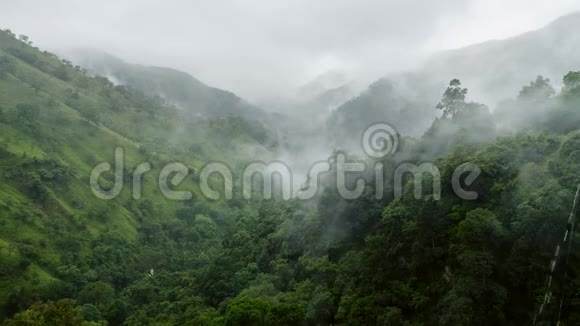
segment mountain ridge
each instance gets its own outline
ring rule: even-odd
[[[236,115],[261,121],[265,115],[264,111],[241,98],[233,92],[208,85],[186,72],[170,67],[163,67],[129,63],[113,55],[104,52],[87,49],[69,51],[65,56],[95,74],[106,76],[122,84],[129,85],[151,96],[157,96],[164,99],[170,104],[187,111],[194,115],[210,117],[223,117],[229,115]]]
[[[557,87],[561,86],[561,76],[568,72],[580,69],[580,35],[569,30],[580,30],[580,11],[556,19],[542,28],[501,40],[492,40],[435,54],[414,70],[387,75],[372,83],[367,89],[352,100],[346,102],[333,111],[327,122],[329,128],[334,135],[344,134],[345,130],[349,131],[339,139],[345,140],[360,136],[360,128],[376,121],[385,121],[390,123],[404,135],[420,136],[438,114],[434,108],[450,79],[458,78],[469,91],[469,98],[477,102],[487,104],[493,111],[498,103],[511,98],[525,85],[540,75],[550,78]],[[404,100],[411,111],[406,115],[400,115],[401,104],[400,100]],[[396,86],[400,91],[389,97],[391,91],[387,84]],[[372,105],[359,105],[355,103],[372,103]],[[417,101],[419,94],[421,99]]]

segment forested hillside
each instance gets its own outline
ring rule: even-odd
[[[420,137],[403,134],[396,154],[378,161],[391,168],[401,163],[432,162],[441,172],[441,198],[430,192],[432,178],[423,178],[424,196],[414,197],[415,179],[406,176],[402,196],[395,199],[392,187],[385,187],[386,196],[377,201],[372,184],[358,200],[344,200],[332,185],[332,177],[323,178],[324,191],[312,200],[242,199],[236,188],[233,200],[210,200],[203,197],[196,182],[200,168],[209,161],[222,160],[238,171],[249,160],[275,160],[278,143],[274,132],[256,121],[236,117],[200,118],[162,103],[130,86],[116,86],[103,77],[88,75],[82,68],[33,47],[27,38],[0,31],[0,301],[2,322],[8,325],[510,325],[531,324],[545,295],[545,282],[554,250],[563,236],[580,176],[580,72],[571,72],[562,78],[563,89],[556,91],[547,80],[539,76],[493,114],[485,105],[469,101],[469,94],[459,80],[452,80],[439,103],[427,103],[429,110],[443,112]],[[141,163],[150,161],[154,171],[144,177],[144,190],[140,200],[133,199],[128,185],[115,200],[96,199],[89,186],[89,176],[96,163],[112,162],[115,147],[124,147],[126,177]],[[554,273],[552,300],[545,307],[539,323],[555,321],[563,297],[562,319],[568,326],[580,323],[580,288],[578,246],[574,246],[567,260]],[[194,193],[192,200],[173,201],[161,196],[154,176],[165,163],[186,162],[191,173],[182,185]],[[482,173],[468,188],[479,195],[474,201],[459,198],[450,185],[455,168],[467,162],[477,165]],[[410,124],[414,115],[401,111],[400,122]],[[113,175],[108,173],[102,183],[112,185]],[[394,175],[386,174],[384,184],[393,184]],[[520,121],[510,129],[504,121]]]
[[[175,228],[190,235],[181,250],[192,261],[205,261],[219,250],[217,235],[224,233],[226,216],[232,214],[229,205],[205,201],[202,196],[184,203],[163,200],[153,175],[144,177],[143,201],[133,201],[127,186],[118,198],[110,201],[97,200],[89,188],[89,175],[94,166],[101,162],[113,162],[115,148],[123,147],[125,156],[125,175],[127,179],[137,164],[150,161],[154,172],[170,161],[187,162],[191,175],[186,187],[198,195],[200,190],[195,181],[195,172],[211,158],[224,160],[232,156],[241,163],[257,155],[267,157],[276,146],[274,135],[258,123],[235,117],[225,117],[208,120],[195,119],[186,112],[167,106],[128,87],[115,86],[104,77],[89,77],[83,69],[53,55],[34,48],[25,36],[17,37],[9,31],[1,31],[0,36],[0,155],[1,159],[0,190],[0,246],[1,268],[0,288],[1,316],[5,318],[41,299],[75,297],[82,288],[78,284],[104,286],[106,290],[142,278],[162,255],[147,249],[138,254],[133,248],[141,248],[137,242],[147,228],[161,226],[157,223],[175,223]],[[105,175],[112,185],[113,174]]]
[[[91,72],[107,77],[121,85],[130,85],[134,88],[146,94],[156,97],[161,101],[172,104],[193,115],[209,117],[239,116],[256,120],[265,120],[269,119],[269,114],[248,103],[231,92],[208,86],[186,73],[172,69],[160,67],[152,67],[126,63],[122,60],[111,55],[94,51],[84,50],[78,50],[69,55],[74,60]]]
[[[559,18],[542,28],[509,38],[489,41],[461,48],[439,52],[430,57],[423,65],[409,71],[393,72],[374,82],[359,96],[345,103],[332,113],[327,125],[338,143],[347,141],[359,133],[360,128],[376,121],[388,121],[403,133],[419,137],[435,116],[429,103],[436,101],[441,92],[445,91],[445,83],[455,77],[470,86],[471,96],[493,108],[499,103],[516,95],[522,85],[533,79],[539,74],[551,79],[557,87],[563,86],[561,77],[569,71],[578,69],[580,65],[580,36],[569,31],[580,29],[580,13],[576,12]]]

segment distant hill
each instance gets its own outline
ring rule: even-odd
[[[403,134],[416,136],[421,135],[437,114],[435,107],[450,80],[458,77],[469,90],[468,98],[486,104],[493,110],[497,102],[517,94],[521,87],[540,75],[551,78],[556,87],[561,84],[561,78],[567,71],[580,70],[580,35],[576,31],[580,30],[580,13],[574,13],[560,18],[541,29],[503,40],[490,41],[459,49],[442,52],[435,55],[419,68],[415,70],[389,75],[374,83],[359,96],[337,108],[328,120],[328,127],[333,137],[339,135],[334,140],[339,143],[360,136],[361,128],[375,121],[385,121],[390,123]]]
[[[576,31],[580,30],[580,12],[561,17],[543,28],[503,40],[490,41],[455,50],[447,51],[438,54],[424,64],[422,68],[413,73],[416,79],[425,78],[429,81],[428,86],[442,88],[446,85],[439,85],[452,78],[459,78],[469,88],[473,98],[493,106],[498,101],[510,97],[518,92],[523,85],[534,79],[538,74],[552,79],[555,84],[562,84],[560,79],[566,72],[580,69],[580,36]]]
[[[359,144],[361,135],[364,129],[374,122],[386,122],[396,127],[397,131],[406,135],[419,135],[429,126],[434,116],[434,109],[429,108],[430,104],[422,98],[420,93],[416,92],[400,83],[394,82],[387,79],[381,79],[370,85],[368,89],[356,97],[339,106],[330,116],[327,123],[329,141],[336,147],[348,149]]]
[[[148,224],[173,219],[183,203],[164,201],[153,177],[169,161],[177,160],[188,166],[189,172],[188,183],[194,197],[187,205],[195,205],[196,211],[186,216],[193,219],[197,213],[216,219],[201,217],[213,231],[228,209],[226,204],[206,201],[192,178],[209,160],[220,160],[233,165],[268,155],[272,144],[271,134],[259,124],[236,117],[200,119],[127,87],[114,84],[105,78],[91,76],[69,62],[34,47],[24,38],[18,38],[9,30],[0,32],[0,259],[0,319],[33,302],[22,299],[21,289],[33,283],[29,298],[38,297],[39,289],[53,285],[58,286],[66,277],[62,266],[77,263],[89,254],[88,248],[103,242],[100,237],[111,233],[128,248],[138,237],[138,229]],[[113,161],[116,147],[124,149],[124,181],[129,180],[131,171],[137,164],[149,162],[154,170],[143,181],[143,196],[146,200],[132,201],[130,188],[127,183],[118,197],[111,200],[98,200],[89,187],[89,176],[97,163]],[[243,106],[243,102],[231,94],[204,86],[185,74],[166,69],[127,66],[125,78],[136,78],[137,74],[163,75],[167,78],[142,78],[151,82],[150,87],[168,87],[172,81],[178,88],[181,80],[185,99],[189,96],[185,88],[197,88],[201,95],[207,98],[204,109],[228,110],[227,103]],[[103,188],[110,189],[115,176],[110,172],[99,179]],[[107,258],[107,262],[79,268],[95,270],[98,275],[109,263],[119,265]],[[223,101],[213,104],[212,97]],[[197,246],[203,251],[204,245],[200,242]]]
[[[435,103],[450,77],[408,73],[373,83],[368,90],[338,108],[328,123],[337,146],[358,142],[358,135],[368,122],[380,119],[395,125],[403,133],[419,133],[423,125],[431,126],[423,138],[401,137],[394,155],[368,160],[356,160],[367,172],[351,174],[357,167],[342,165],[338,150],[329,158],[320,142],[325,129],[306,125],[313,113],[299,114],[301,121],[263,113],[291,131],[286,142],[254,120],[219,111],[214,99],[235,98],[220,92],[204,97],[206,86],[179,72],[123,64],[121,68],[137,74],[125,86],[92,74],[66,60],[33,47],[27,37],[0,30],[0,324],[5,325],[501,325],[547,324],[559,318],[564,325],[580,324],[580,260],[574,218],[580,191],[580,72],[569,72],[563,91],[556,91],[541,77],[503,105],[505,115],[488,113],[485,106],[466,101],[458,82],[445,97],[446,118],[433,120]],[[302,181],[320,191],[310,200],[245,195],[248,162],[275,160],[290,167],[292,184]],[[102,161],[114,166],[96,181],[105,190],[122,181],[124,187],[114,199],[104,200],[91,191],[91,172]],[[343,93],[340,84],[320,89],[303,101],[336,102]],[[217,161],[228,164],[232,173],[212,173],[205,184],[200,170]],[[181,98],[188,106],[189,88],[198,90],[204,106],[176,107]],[[507,136],[495,127],[517,119],[522,127],[517,135]],[[229,182],[233,183],[232,198],[209,199],[205,185],[223,195]],[[186,200],[168,199],[162,194],[169,190],[189,191],[192,197]],[[178,162],[185,164],[187,175],[160,170]],[[113,158],[118,148],[123,148],[123,164]],[[373,145],[380,145],[380,134],[373,136]],[[277,168],[264,168],[277,178]],[[224,112],[237,112],[237,108],[223,107]],[[328,162],[329,171],[317,163]],[[159,93],[164,87],[173,94]]]
[[[229,115],[234,115],[259,120],[264,118],[264,111],[250,104],[233,93],[228,91],[209,86],[190,75],[184,72],[170,68],[140,65],[128,63],[119,58],[103,52],[87,50],[77,50],[69,52],[67,56],[76,63],[86,68],[92,73],[104,76],[119,84],[128,85],[152,96],[158,96],[167,102],[195,115],[200,115],[208,117],[223,117]]]

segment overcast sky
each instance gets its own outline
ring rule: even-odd
[[[427,54],[442,49],[455,48],[491,39],[504,38],[544,26],[552,20],[567,13],[580,10],[580,0],[393,0],[372,1],[358,0],[250,0],[246,1],[122,0],[79,1],[71,0],[0,0],[0,27],[12,29],[16,34],[26,34],[41,48],[53,51],[69,48],[97,48],[136,63],[167,66],[186,71],[210,85],[230,90],[252,100],[287,93],[325,71],[336,69],[345,71],[353,78],[367,82],[386,73],[411,67]]]

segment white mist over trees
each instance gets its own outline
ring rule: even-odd
[[[476,21],[493,13],[501,27],[502,17],[512,17],[514,25],[523,17],[547,18],[569,7],[571,2],[442,1],[336,2],[240,2],[222,3],[171,2],[161,5],[146,1],[84,3],[59,0],[30,6],[26,1],[0,6],[0,13],[17,33],[0,29],[0,323],[8,325],[266,325],[465,325],[578,324],[580,320],[580,250],[574,212],[580,181],[580,14],[568,14],[540,29],[517,35],[509,28],[502,29],[502,39],[432,54],[421,65],[416,62],[430,50],[421,48],[436,40],[462,44]],[[270,186],[264,176],[275,178],[274,166],[291,170],[295,189],[274,183],[273,196],[262,191]],[[319,192],[305,199],[295,194],[307,182],[315,181]],[[59,47],[66,58],[44,51],[43,42]],[[97,50],[63,51],[71,42]],[[386,140],[375,126],[387,126],[394,141]],[[475,35],[491,35],[495,28],[487,23]],[[307,174],[315,162],[329,173]],[[373,143],[360,144],[362,131]],[[475,196],[458,195],[455,185]],[[345,159],[351,164],[351,173],[345,176]]]

